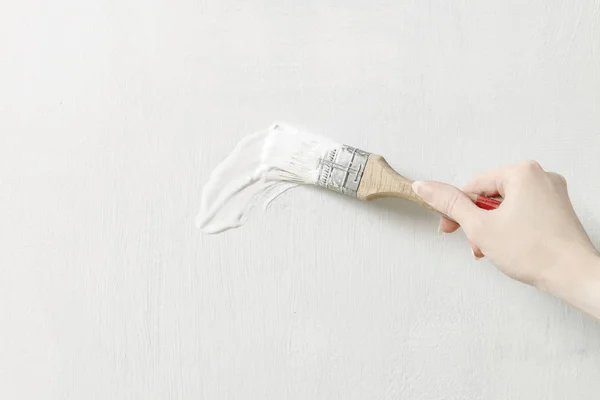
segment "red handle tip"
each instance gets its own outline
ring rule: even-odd
[[[475,203],[478,207],[487,210],[494,210],[496,209],[500,206],[501,202],[497,200],[483,196],[479,195]]]

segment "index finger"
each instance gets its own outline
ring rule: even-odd
[[[461,188],[463,191],[485,196],[490,197],[505,196],[505,182],[507,177],[516,166],[510,166],[489,171],[478,175]]]
[[[530,160],[490,171],[479,175],[467,183],[462,189],[464,191],[486,196],[489,197],[495,197],[500,196],[504,198],[507,185],[511,177],[513,177],[517,171],[528,170],[539,170],[543,171],[543,169],[538,162],[531,160]]]

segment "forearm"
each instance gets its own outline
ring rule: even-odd
[[[583,251],[569,258],[570,260],[561,274],[557,274],[554,280],[548,286],[547,291],[577,308],[600,320],[600,255],[595,252]]]

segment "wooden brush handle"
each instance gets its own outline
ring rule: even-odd
[[[427,209],[437,211],[430,206],[419,197],[412,189],[412,185],[413,181],[397,173],[386,161],[381,155],[370,154],[358,188],[357,197],[362,200],[372,200],[380,198],[391,197],[402,198],[414,202]],[[479,207],[483,209],[490,210],[498,208],[501,202],[497,200],[476,194],[470,193],[466,193],[469,198]]]

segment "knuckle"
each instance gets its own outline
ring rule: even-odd
[[[521,183],[530,181],[532,179],[536,179],[543,170],[541,166],[537,161],[533,160],[528,160],[519,164],[515,171],[515,178],[516,182],[521,182]]]
[[[541,170],[542,168],[539,162],[538,162],[534,160],[527,160],[522,163],[522,168],[525,170],[531,171],[532,170]]]
[[[554,172],[550,172],[552,173],[549,173],[554,182],[561,185],[566,186],[567,186],[567,182],[565,177],[562,175]]]
[[[445,206],[445,211],[448,216],[453,216],[457,201],[458,201],[458,195],[456,194],[451,195],[446,201]]]

